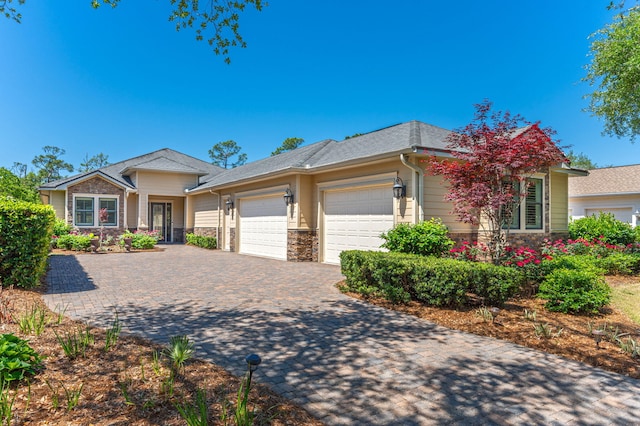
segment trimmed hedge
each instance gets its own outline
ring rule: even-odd
[[[0,198],[0,280],[3,286],[16,286],[28,288],[37,286],[41,277],[46,271],[47,260],[55,218],[55,212],[51,206]]]
[[[340,254],[342,272],[346,279],[346,289],[369,296],[382,296],[394,302],[405,302],[412,299],[436,306],[463,305],[468,302],[469,292],[484,299],[485,303],[501,305],[509,298],[517,294],[524,282],[524,275],[516,269],[489,264],[468,262],[449,259],[398,253],[355,251],[345,251]]]
[[[187,233],[186,236],[186,240],[188,244],[208,249],[217,249],[217,239],[214,237],[197,235],[193,233]]]

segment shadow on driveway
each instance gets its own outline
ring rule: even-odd
[[[626,396],[636,394],[640,390],[637,381],[507,343],[451,331],[433,324],[351,300],[330,301],[320,309],[287,309],[277,313],[253,309],[199,309],[188,303],[168,304],[149,311],[132,304],[118,307],[120,317],[131,332],[161,342],[167,342],[170,336],[187,333],[196,343],[200,355],[238,375],[244,372],[244,356],[253,352],[260,354],[264,361],[255,377],[329,424],[397,424],[408,425],[452,423],[457,424],[544,424],[576,422],[580,424],[635,424],[640,418],[640,403],[632,403]],[[95,320],[107,326],[112,320],[112,315],[96,315]]]

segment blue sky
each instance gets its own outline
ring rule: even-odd
[[[386,1],[380,0],[324,1],[272,0],[264,11],[243,14],[240,28],[249,48],[231,50],[232,62],[229,66],[203,42],[196,42],[192,30],[175,31],[166,0],[122,0],[118,8],[91,9],[89,0],[56,2],[28,1],[22,8],[22,25],[0,18],[0,166],[11,167],[14,161],[30,164],[46,144],[66,149],[65,160],[77,167],[85,156],[104,152],[112,163],[166,147],[206,160],[211,146],[220,141],[235,140],[252,161],[268,156],[287,137],[302,137],[308,144],[328,138],[339,139],[415,119],[453,130],[465,125],[473,118],[473,105],[488,97],[497,109],[506,110],[555,129],[562,145],[571,145],[601,166],[640,163],[640,145],[625,140],[601,136],[602,122],[582,111],[589,86],[581,81],[588,58],[588,35],[610,22],[613,14],[605,9],[609,0],[516,2],[478,1],[439,2],[423,0]]]

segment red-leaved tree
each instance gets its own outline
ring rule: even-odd
[[[503,253],[507,241],[509,229],[514,214],[527,194],[529,179],[535,173],[547,171],[549,167],[568,161],[553,139],[555,132],[547,128],[540,128],[538,123],[529,123],[519,115],[491,111],[492,103],[486,100],[477,106],[474,120],[464,128],[451,133],[448,138],[448,147],[454,159],[432,158],[427,169],[431,174],[443,176],[450,189],[444,199],[453,203],[453,211],[461,221],[479,226],[487,232],[489,253],[493,261],[497,262]]]

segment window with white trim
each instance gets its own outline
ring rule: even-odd
[[[80,227],[114,226],[118,225],[118,197],[100,196],[80,195],[74,197],[73,209],[74,225]],[[99,220],[99,211],[103,208],[107,210],[107,220],[101,224]]]
[[[94,198],[88,197],[75,197],[75,203],[74,208],[75,212],[74,217],[76,226],[94,226]]]
[[[543,224],[544,205],[543,196],[543,179],[533,178],[527,179],[528,185],[526,194],[520,205],[514,210],[512,220],[509,229],[514,230],[543,230]],[[519,193],[519,187],[515,190]]]
[[[117,226],[117,198],[100,198],[99,203],[100,209],[107,209],[107,220],[99,225],[110,226]]]

